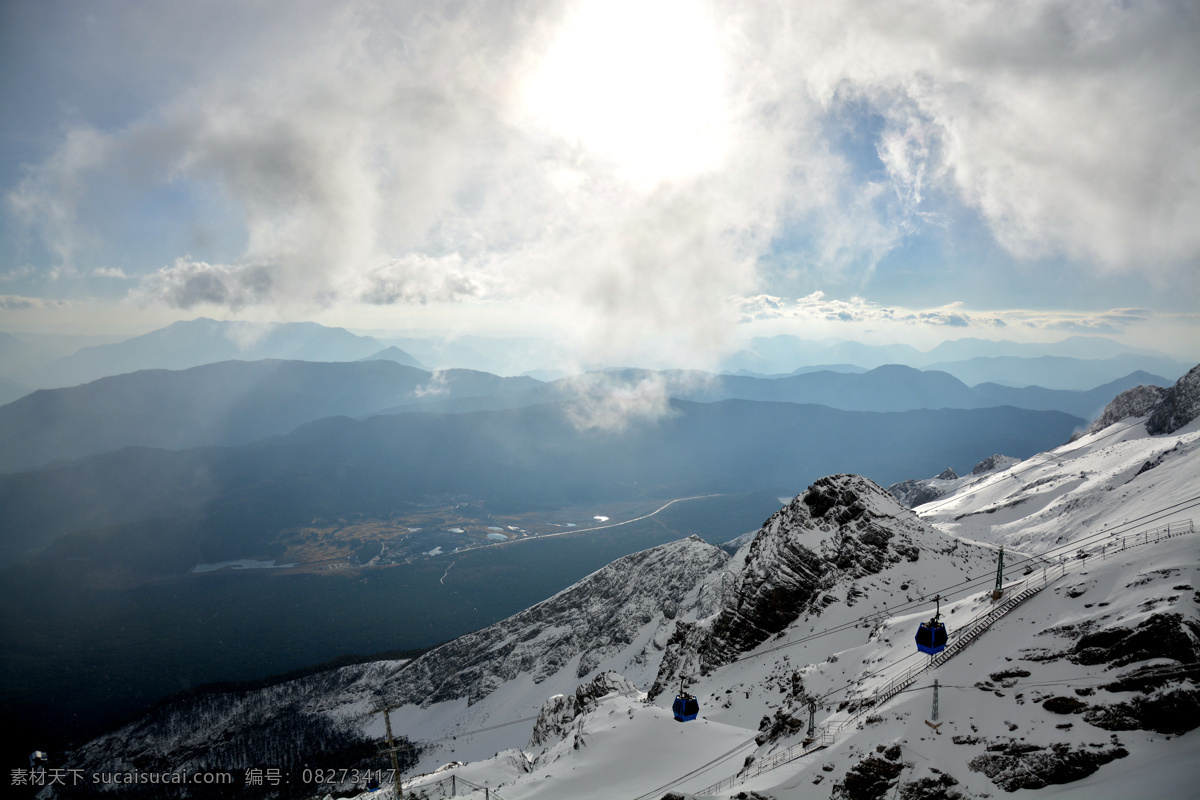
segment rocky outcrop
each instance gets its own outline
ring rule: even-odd
[[[1200,365],[1197,365],[1177,381],[1175,385],[1168,389],[1156,407],[1151,411],[1146,423],[1147,432],[1153,435],[1172,433],[1186,425],[1200,415]]]
[[[544,703],[534,727],[528,746],[531,751],[548,744],[559,741],[570,734],[572,726],[578,718],[598,707],[600,699],[615,694],[634,696],[640,693],[635,686],[618,673],[610,671],[599,674],[589,682],[580,685],[573,693],[566,695],[554,695]]]
[[[691,630],[677,629],[649,695],[653,698],[674,684],[678,674],[707,673],[746,652],[785,628],[805,612],[819,613],[824,606],[826,591],[838,583],[847,583],[876,573],[902,560],[915,561],[921,556],[916,538],[938,539],[937,534],[887,492],[866,478],[855,475],[836,475],[820,479],[768,520],[748,548],[734,591],[726,598],[714,619]]]
[[[1149,385],[1140,385],[1119,394],[1107,405],[1102,413],[1086,430],[1084,434],[1097,432],[1121,420],[1132,417],[1141,417],[1150,414],[1166,394],[1167,390],[1161,387]]]
[[[1132,388],[1116,396],[1082,435],[1097,432],[1123,419],[1146,416],[1146,431],[1152,435],[1157,435],[1173,433],[1200,416],[1200,365],[1196,365],[1170,388],[1143,385]]]
[[[985,774],[997,787],[1011,793],[1019,789],[1038,789],[1048,785],[1070,783],[1092,774],[1105,764],[1128,755],[1128,751],[1119,746],[1098,749],[1076,748],[1064,743],[1057,743],[1046,746],[1010,740],[1004,743],[989,745],[987,753],[976,757],[969,762],[969,769]]]
[[[983,460],[973,468],[970,474],[976,476],[985,474],[1008,468],[1019,462],[1018,459],[999,454],[995,454]]]
[[[887,491],[897,498],[901,504],[908,508],[914,508],[918,506],[938,499],[945,495],[944,491],[931,485],[930,481],[923,479],[912,479],[894,484],[888,487]]]
[[[945,496],[956,489],[964,482],[952,468],[948,468],[935,477],[928,479],[911,479],[889,486],[887,491],[897,498],[905,507],[914,508]],[[979,476],[1008,468],[1015,464],[1019,463],[1018,459],[999,454],[995,454],[984,459],[975,466],[968,477]]]
[[[833,788],[831,796],[834,800],[883,800],[894,788],[902,771],[908,766],[900,760],[901,750],[897,745],[885,750],[881,747],[883,757],[869,756],[855,764]]]
[[[1085,665],[1109,664],[1113,667],[1120,667],[1152,659],[1170,659],[1182,664],[1200,661],[1200,624],[1177,613],[1161,613],[1152,615],[1134,627],[1114,626],[1082,635],[1075,644],[1069,658],[1075,663]]]

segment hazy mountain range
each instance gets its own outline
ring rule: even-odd
[[[92,455],[133,445],[174,449],[207,445],[234,445],[289,432],[298,426],[328,416],[360,417],[409,411],[458,412],[498,409],[576,400],[587,386],[648,387],[667,396],[701,403],[732,399],[815,404],[851,411],[903,411],[925,409],[1012,406],[1034,410],[1061,411],[1090,421],[1115,394],[1140,384],[1169,384],[1159,376],[1136,372],[1085,392],[1030,387],[1018,389],[985,383],[971,388],[947,373],[890,365],[862,373],[813,372],[773,379],[682,371],[620,370],[546,383],[527,377],[503,377],[467,370],[448,370],[431,373],[397,363],[385,357],[356,362],[228,361],[180,370],[148,370],[100,379],[82,386],[34,392],[0,408],[0,470],[24,469],[58,459]]]
[[[831,792],[834,798],[965,798],[1044,789],[1053,797],[1189,797],[1197,699],[1191,680],[1200,645],[1194,586],[1197,564],[1192,514],[1199,443],[1195,426],[1154,438],[1136,418],[960,486],[935,507],[914,515],[869,481],[849,474],[822,478],[785,504],[732,556],[693,537],[621,558],[535,606],[411,660],[378,660],[259,686],[227,687],[180,697],[73,751],[72,760],[96,772],[131,762],[162,770],[246,769],[256,758],[275,757],[298,769],[304,762],[262,733],[267,718],[284,738],[304,742],[308,753],[367,770],[379,757],[368,748],[380,735],[374,704],[381,696],[395,706],[391,720],[412,744],[407,793],[448,794],[450,776],[513,798],[667,797],[667,790],[713,797],[712,783],[732,779],[716,796],[746,795],[798,800]],[[934,662],[914,650],[913,632],[931,613],[934,593],[953,648],[971,642],[959,655]],[[668,710],[681,684],[699,699],[700,719],[679,725]],[[322,789],[368,798],[360,783],[334,777]],[[997,544],[1008,550],[998,599],[994,596]],[[444,594],[470,582],[454,577]]]
[[[327,417],[287,434],[236,447],[172,451],[133,447],[37,470],[0,475],[0,531],[4,531],[2,560],[10,562],[40,551],[61,535],[124,524],[135,527],[105,534],[111,546],[123,536],[138,539],[163,526],[155,521],[144,530],[135,525],[167,517],[186,518],[187,536],[176,545],[159,535],[153,550],[169,553],[167,561],[184,572],[199,562],[278,556],[270,541],[284,528],[350,516],[385,519],[409,506],[455,496],[477,500],[495,512],[642,497],[673,497],[797,486],[827,473],[857,471],[885,484],[952,465],[964,469],[997,452],[1024,457],[1066,438],[1085,421],[1061,412],[998,408],[862,412],[837,410],[823,406],[737,400],[701,404],[674,400],[661,420],[634,420],[622,431],[580,431],[568,405],[554,404],[452,415],[415,413],[367,418]],[[145,547],[111,547],[125,561]]]
[[[504,375],[530,374],[548,381],[564,375],[548,365],[569,361],[556,342],[537,338],[464,336],[452,338],[365,336],[312,323],[258,323],[199,319],[178,322],[139,337],[77,347],[88,338],[0,334],[0,376],[18,384],[5,389],[10,397],[22,388],[59,388],[144,369],[180,369],[232,359],[251,361],[269,358],[314,361],[351,361],[384,357],[405,365],[434,369],[464,368]],[[1191,366],[1156,352],[1130,347],[1104,337],[1073,337],[1054,343],[1024,343],[970,339],[947,341],[924,353],[908,345],[873,345],[841,340],[805,340],[790,335],[755,339],[719,363],[722,373],[780,377],[816,367],[837,371],[858,371],[893,364],[948,372],[969,385],[989,382],[1018,387],[1036,385],[1054,389],[1087,390],[1140,370],[1174,380]]]
[[[779,498],[827,474],[856,472],[884,485],[951,467],[962,472],[997,452],[1021,459],[1067,440],[1118,393],[1135,385],[1170,383],[1160,374],[1131,371],[1082,391],[965,383],[948,372],[887,363],[866,369],[838,353],[820,353],[832,369],[794,363],[778,378],[676,370],[612,369],[552,380],[467,369],[420,369],[472,351],[493,365],[512,353],[537,351],[536,340],[396,341],[309,324],[264,326],[195,320],[123,342],[108,342],[56,357],[19,337],[0,338],[0,363],[70,383],[85,375],[104,375],[72,386],[38,390],[0,408],[0,617],[9,621],[3,636],[18,644],[6,656],[5,718],[40,719],[51,697],[57,718],[69,710],[84,729],[199,681],[252,677],[302,667],[339,655],[426,646],[496,621],[631,551],[688,533],[731,538],[758,526]],[[716,494],[610,530],[543,539],[613,514],[627,521],[674,499]],[[196,566],[243,560],[273,561],[286,555],[298,569],[192,574]],[[476,581],[445,597],[438,593],[450,567]],[[1082,355],[1103,355],[1106,346],[1088,342]],[[497,548],[479,548],[493,537],[515,540]],[[367,566],[387,551],[391,568]]]

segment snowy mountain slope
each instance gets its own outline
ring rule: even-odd
[[[650,694],[652,698],[676,684],[680,675],[706,674],[775,636],[785,636],[801,617],[824,627],[844,624],[846,618],[855,619],[863,613],[861,602],[870,595],[893,594],[892,585],[902,588],[904,598],[919,596],[940,571],[982,569],[992,552],[974,545],[965,545],[930,528],[873,482],[859,476],[839,475],[821,479],[769,519],[748,547],[738,553],[736,586],[713,619],[681,631],[668,649]]]
[[[1154,437],[1147,434],[1143,421],[1133,417],[998,472],[954,495],[916,508],[921,517],[952,534],[1038,553],[1118,525],[1150,525],[1176,518],[1189,518],[1184,506],[1197,497],[1200,472],[1200,423],[1194,421],[1174,435]]]
[[[279,718],[329,732],[334,751],[323,751],[319,740],[309,743],[315,754],[331,754],[383,736],[383,717],[373,712],[382,699],[399,708],[392,712],[392,724],[411,739],[447,739],[428,749],[431,766],[456,758],[474,759],[507,747],[526,745],[534,717],[548,696],[574,690],[581,679],[615,668],[648,685],[658,667],[657,654],[678,623],[710,615],[720,600],[720,583],[711,579],[730,558],[725,552],[694,537],[626,556],[541,603],[499,623],[435,649],[412,662],[382,662],[339,669],[257,691],[214,694],[168,704],[139,720],[91,742],[71,755],[73,762],[95,771],[130,767],[199,770],[241,766],[246,757],[231,758],[230,753],[254,753],[266,720]],[[516,719],[522,724],[459,742],[450,738],[458,731]],[[380,766],[372,758],[360,766]]]
[[[1042,786],[1046,797],[1189,797],[1197,784],[1195,720],[1200,718],[1194,667],[1200,660],[1200,559],[1194,534],[1138,546],[1137,534],[1173,523],[1177,530],[1195,515],[1200,464],[1195,453],[1200,427],[1196,422],[1170,436],[1150,437],[1135,418],[999,472],[947,499],[917,510],[950,532],[1008,547],[1006,584],[1082,544],[1110,546],[1101,559],[1075,560],[1068,574],[1003,618],[959,655],[881,707],[861,717],[832,746],[736,787],[775,798],[834,797],[976,797]],[[613,754],[574,748],[548,775],[565,774],[568,762],[581,797],[636,796],[631,784],[648,798],[674,790],[695,791],[738,770],[750,754],[760,758],[804,738],[807,699],[817,698],[816,724],[847,718],[885,677],[920,659],[910,637],[928,611],[891,613],[914,592],[952,586],[964,572],[941,568],[905,589],[879,581],[855,607],[811,621],[800,619],[737,660],[696,678],[690,690],[702,699],[702,721],[743,729],[748,736],[710,759],[678,760],[646,772],[641,783],[622,777],[621,793],[605,793]],[[640,728],[639,710],[613,714],[602,705],[578,723],[582,737],[608,723],[612,747],[632,756],[657,739]],[[990,607],[991,570],[983,569],[941,608],[950,630]],[[542,796],[528,776],[503,786],[505,799]],[[936,676],[940,684],[940,734],[924,723],[932,716],[932,681]],[[851,625],[868,603],[881,616]],[[665,713],[669,691],[644,713]],[[1029,561],[1019,547],[1046,557]],[[748,547],[728,567],[748,558]],[[1128,549],[1115,550],[1121,534]]]
[[[1105,558],[1075,568],[1051,590],[1038,595],[921,683],[921,701],[901,695],[838,745],[788,769],[789,777],[768,773],[738,788],[780,798],[809,796],[823,780],[842,787],[833,796],[875,796],[863,786],[887,787],[903,781],[901,796],[969,796],[1056,781],[1069,782],[1052,796],[1129,797],[1138,789],[1132,778],[1070,783],[1110,759],[1130,757],[1129,771],[1144,778],[1160,760],[1163,735],[1176,735],[1195,727],[1200,705],[1195,666],[1200,660],[1200,563],[1194,535],[1134,548],[1139,533],[1168,526],[1186,527],[1200,504],[1199,422],[1194,421],[1171,436],[1150,437],[1140,419],[1130,419],[963,488],[959,495],[918,508],[923,518],[952,533],[1059,557],[1081,543],[1109,548]],[[928,707],[932,676],[951,687],[968,687],[967,722],[958,720],[960,745],[949,746],[926,726],[915,705]],[[1193,796],[1197,769],[1178,765],[1167,774],[1155,773],[1152,782],[1167,797]],[[1162,664],[1175,669],[1191,664],[1190,678],[1114,681],[1112,672],[1125,666],[1122,675]],[[917,754],[890,759],[871,750],[899,742]],[[863,665],[882,658],[880,672],[895,671],[894,657],[882,653],[861,659]],[[911,619],[890,619],[881,630],[915,628]],[[974,606],[988,603],[987,592],[963,599]],[[928,768],[939,768],[959,782],[951,785]],[[1024,683],[1036,692],[1003,691]],[[1052,694],[1068,700],[1042,707]],[[870,690],[871,676],[860,675],[864,689]],[[831,751],[843,752],[840,771]],[[1193,732],[1189,765],[1196,754]],[[1021,739],[1017,731],[1039,734]]]
[[[1185,759],[1153,779],[1158,791],[1145,794],[1138,784],[1162,756],[1162,748],[1194,724],[1199,705],[1194,683],[1183,680],[1120,680],[1145,665],[1177,666],[1199,660],[1195,601],[1172,587],[1200,585],[1194,535],[1119,552],[1086,568],[1031,599],[958,656],[858,722],[857,728],[830,747],[738,786],[738,791],[758,791],[780,800],[823,795],[840,783],[836,796],[880,797],[861,788],[873,774],[889,792],[898,780],[900,797],[976,797],[1061,783],[1038,796],[1105,798],[1194,796],[1196,731],[1183,734]],[[1175,626],[1177,650],[1165,646],[1139,653],[1136,644],[1119,647],[1110,660],[1091,652],[1081,630],[1096,640],[1126,641],[1113,634],[1143,631],[1178,612],[1191,626]],[[939,729],[931,728],[934,677],[939,681]],[[1128,591],[1130,584],[1145,580],[1139,592]],[[899,746],[896,759],[887,751]]]
[[[966,484],[951,495],[910,512],[882,489],[855,475],[825,478],[787,504],[733,558],[697,540],[685,540],[622,559],[536,607],[424,656],[409,666],[382,663],[311,677],[309,683],[276,689],[273,701],[330,729],[379,739],[384,723],[371,711],[381,696],[401,706],[391,713],[393,728],[424,744],[415,774],[450,762],[467,762],[409,782],[411,789],[454,773],[507,799],[661,797],[669,791],[695,792],[805,740],[811,707],[815,724],[835,732],[828,747],[751,779],[721,796],[758,790],[765,797],[964,798],[1038,789],[1046,797],[1127,797],[1149,785],[1162,797],[1195,796],[1200,646],[1200,539],[1191,533],[1145,544],[1145,530],[1187,527],[1200,505],[1200,420],[1167,435],[1150,436],[1142,419],[1130,419]],[[210,737],[183,733],[204,728],[198,708],[170,709],[89,745],[78,757],[91,768],[108,763],[206,764],[197,754],[217,741],[235,745],[261,732],[243,713],[263,714],[263,696],[210,700],[203,713],[225,721]],[[942,617],[953,635],[990,611],[998,545],[1005,545],[1005,587],[1067,567],[1067,572],[992,626],[962,652],[879,706],[875,691],[928,658],[916,652],[912,636],[940,593]],[[668,711],[681,674],[701,703],[701,719],[680,726]],[[933,678],[939,680],[940,728],[930,728]]]
[[[560,727],[562,739],[548,748],[537,734],[529,744],[535,760],[530,774],[510,780],[500,777],[508,758],[500,753],[492,786],[506,797],[630,797],[650,789],[655,771],[689,771],[735,747],[742,757],[755,749],[761,727],[776,738],[795,732],[789,716],[781,711],[781,702],[800,700],[807,684],[811,693],[824,692],[860,672],[877,649],[869,641],[886,607],[869,599],[896,592],[893,602],[919,619],[932,612],[922,593],[945,575],[988,569],[994,550],[953,540],[924,524],[879,487],[858,476],[835,476],[819,481],[769,520],[751,545],[740,551],[708,584],[718,588],[720,573],[728,580],[724,601],[705,618],[683,621],[669,641],[652,692],[654,705],[637,704],[627,695],[615,695]],[[668,714],[677,674],[684,671],[705,708],[703,724],[679,726]],[[814,667],[806,661],[826,662],[827,655],[840,651],[841,658]],[[810,643],[807,639],[821,627],[829,631]],[[800,644],[822,654],[810,659]],[[709,770],[696,780],[721,776]],[[626,764],[615,777],[613,764]],[[620,737],[606,732],[624,730]]]
[[[464,697],[470,706],[487,697],[501,685],[522,675],[537,685],[566,669],[573,683],[602,669],[615,669],[637,681],[655,667],[648,658],[679,620],[704,614],[720,598],[701,582],[730,558],[722,551],[694,537],[624,557],[540,604],[478,632],[463,636],[421,657],[382,688],[392,703],[416,703],[424,707]]]

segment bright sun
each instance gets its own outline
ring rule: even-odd
[[[527,107],[554,132],[613,162],[624,178],[650,184],[694,176],[715,167],[725,155],[726,123],[722,54],[715,25],[701,4],[684,0],[583,0],[574,10],[524,88]]]

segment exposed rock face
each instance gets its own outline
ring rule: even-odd
[[[1085,634],[1077,641],[1069,658],[1076,663],[1087,665],[1110,663],[1115,667],[1126,666],[1137,662],[1158,658],[1171,659],[1183,664],[1200,661],[1200,624],[1177,613],[1152,615],[1133,628],[1116,626]]]
[[[1023,788],[1038,789],[1048,785],[1069,783],[1084,778],[1098,770],[1100,766],[1128,755],[1128,751],[1118,746],[1105,749],[1072,749],[1070,745],[1061,743],[1044,746],[1010,740],[1006,743],[988,746],[988,752],[971,760],[969,766],[971,770],[984,773],[998,787],[1008,792]]]
[[[959,476],[950,467],[932,479],[911,479],[889,486],[887,491],[894,495],[905,507],[914,508],[941,498],[958,486],[947,486],[945,482],[961,480]],[[1004,469],[1019,463],[1018,459],[999,454],[995,454],[981,461],[971,471],[970,476],[978,476]]]
[[[1200,726],[1200,693],[1188,683],[1144,688],[1144,694],[1116,704],[1095,706],[1084,713],[1084,720],[1093,726],[1112,731],[1142,729],[1170,735],[1183,734]]]
[[[555,695],[547,700],[540,711],[529,742],[529,749],[533,750],[547,743],[559,741],[569,734],[575,720],[598,707],[599,699],[615,693],[629,695],[635,695],[639,693],[635,686],[618,673],[610,671],[597,675],[592,681],[580,685],[571,695]]]
[[[1087,429],[1084,433],[1095,433],[1123,419],[1144,416],[1151,413],[1166,394],[1167,390],[1161,387],[1149,385],[1141,385],[1125,391],[1116,396],[1105,408],[1101,414]]]
[[[1147,432],[1153,435],[1172,433],[1186,425],[1200,415],[1200,366],[1199,364],[1178,380],[1174,386],[1167,390],[1158,404],[1151,412],[1146,424]]]
[[[895,747],[886,751],[883,758],[876,756],[870,756],[859,762],[845,774],[843,780],[834,786],[831,796],[835,800],[883,800],[895,785],[898,777],[906,766],[900,759],[900,747]]]
[[[943,496],[945,492],[931,485],[929,481],[922,479],[912,479],[894,484],[888,487],[887,491],[897,498],[906,508],[914,508],[925,503],[931,502]]]
[[[1046,710],[1061,714],[1083,714],[1083,719],[1093,726],[1112,731],[1142,729],[1167,734],[1182,734],[1200,726],[1200,692],[1193,687],[1200,670],[1194,666],[1200,659],[1200,624],[1177,613],[1158,613],[1150,616],[1133,627],[1115,626],[1083,632],[1069,650],[1026,656],[1027,660],[1052,661],[1064,658],[1081,665],[1115,668],[1142,664],[1106,684],[1086,703],[1070,697],[1053,697],[1042,703]],[[1163,669],[1162,660],[1176,661],[1172,669]],[[1109,702],[1109,693],[1120,694]],[[1071,628],[1062,628],[1063,633],[1072,633]]]
[[[1168,434],[1179,430],[1200,415],[1200,364],[1190,370],[1168,389],[1155,386],[1138,386],[1121,393],[1108,404],[1098,419],[1089,426],[1085,433],[1094,433],[1123,419],[1147,416],[1146,431],[1152,435]]]
[[[938,537],[920,519],[899,504],[894,497],[866,478],[855,475],[836,475],[821,479],[770,518],[750,545],[736,587],[711,623],[688,628],[677,627],[649,696],[655,697],[674,683],[676,674],[695,670],[704,674],[730,661],[784,629],[806,611],[820,611],[824,592],[838,582],[848,582],[873,574],[903,560],[916,561],[921,552],[913,537]]]
[[[983,460],[972,469],[970,475],[981,475],[1007,468],[1019,462],[1018,459],[999,454],[995,454]]]
[[[963,800],[964,796],[962,792],[953,788],[959,784],[958,780],[946,773],[933,769],[938,777],[925,777],[911,782],[901,783],[899,787],[899,800]]]

